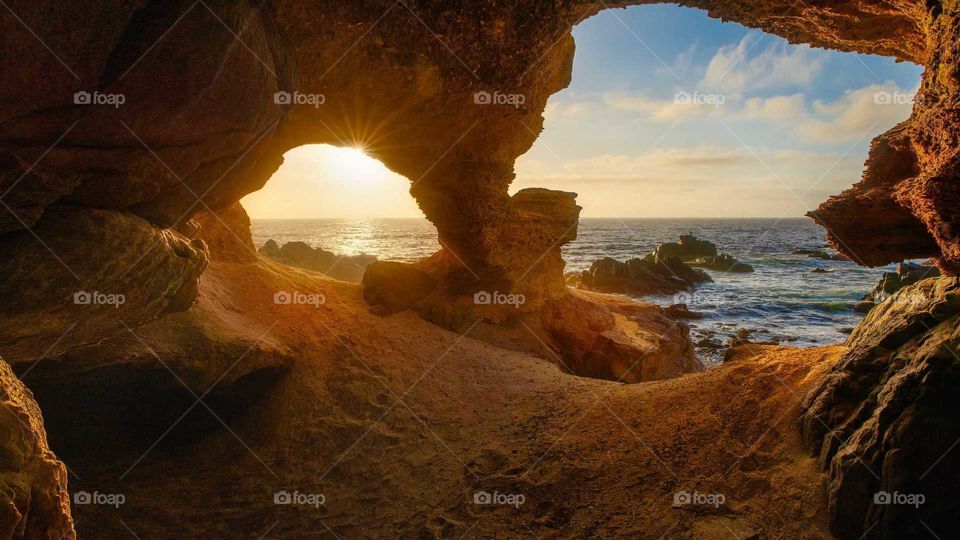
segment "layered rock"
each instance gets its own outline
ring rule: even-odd
[[[841,538],[895,538],[922,537],[929,530],[948,531],[960,507],[956,494],[960,455],[952,451],[960,434],[960,403],[956,389],[960,382],[960,280],[956,277],[925,280],[904,288],[871,311],[846,341],[847,351],[823,382],[806,397],[800,428],[808,449],[830,476],[829,507],[831,530]]]
[[[76,538],[70,513],[70,500],[67,488],[67,470],[48,447],[43,417],[30,391],[19,381],[5,362],[0,358],[0,460],[0,537],[7,539],[39,539],[51,540]]]

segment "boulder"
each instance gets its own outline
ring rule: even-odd
[[[377,261],[368,265],[363,276],[363,298],[374,312],[382,314],[389,314],[411,308],[414,304],[428,296],[437,286],[437,281],[427,273],[419,269],[412,264],[390,261]]]
[[[700,283],[713,281],[704,271],[692,268],[674,256],[666,259],[659,258],[655,255],[649,255],[641,259],[636,258],[623,262],[607,257],[594,262],[589,270],[581,272],[578,288],[611,293],[624,293],[640,295],[661,294],[669,294],[687,290]]]
[[[676,257],[683,261],[687,261],[702,257],[708,258],[717,256],[718,252],[715,244],[705,240],[698,239],[692,234],[680,235],[679,242],[673,243],[665,243],[658,246],[654,252],[655,256],[661,259]]]
[[[949,531],[960,509],[960,500],[956,496],[960,474],[960,454],[953,448],[960,436],[960,395],[955,391],[960,384],[960,279],[955,277],[927,279],[905,287],[870,311],[846,341],[847,352],[818,386],[804,399],[800,427],[806,448],[829,474],[829,521],[832,532],[841,538],[857,538],[869,531],[871,538],[920,538],[930,530]],[[925,499],[922,504],[907,505],[904,498],[919,495]]]
[[[699,312],[691,311],[685,303],[679,303],[677,304],[673,304],[664,309],[664,312],[666,316],[674,320],[687,319],[704,319],[704,314]]]
[[[204,241],[209,248],[211,259],[237,263],[252,263],[257,261],[257,252],[252,239],[250,229],[250,220],[246,212],[238,201],[224,208],[207,210],[201,212],[195,215],[192,220],[198,225],[198,231],[189,238],[198,238]]]
[[[8,365],[0,358],[0,539],[75,539],[67,482],[67,470],[50,449],[47,443],[46,432],[40,410],[31,393],[13,373]]]
[[[754,271],[754,268],[750,265],[740,262],[733,257],[727,254],[721,254],[714,256],[702,257],[698,257],[686,263],[693,267],[701,267],[710,269],[716,271],[738,273],[749,273]]]
[[[374,255],[363,254],[351,256],[341,255],[319,248],[315,248],[301,241],[287,242],[280,248],[274,240],[270,239],[258,250],[261,254],[288,265],[322,273],[334,278],[351,282],[360,282],[367,266],[378,259]]]

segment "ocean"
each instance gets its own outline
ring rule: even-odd
[[[708,271],[714,281],[700,285],[694,292],[638,298],[664,306],[683,300],[691,310],[704,313],[704,319],[688,321],[694,343],[705,339],[721,345],[742,328],[752,330],[751,338],[758,341],[779,340],[785,345],[804,347],[840,343],[863,316],[853,311],[854,304],[874,287],[884,271],[893,271],[894,265],[882,268],[862,268],[849,261],[820,260],[792,253],[797,248],[822,249],[826,246],[825,231],[806,218],[776,219],[581,219],[577,239],[562,248],[568,271],[585,270],[597,259],[607,256],[620,260],[643,256],[664,242],[677,241],[680,234],[690,233],[715,243],[719,249],[754,267],[754,273],[738,274]],[[338,253],[352,254],[369,253],[388,260],[414,261],[438,250],[435,227],[424,219],[353,219],[277,220],[257,219],[252,222],[253,239],[258,247],[271,238],[280,243],[297,240]],[[698,345],[697,353],[708,366],[721,362],[723,350]],[[825,269],[827,273],[813,273],[816,268]]]

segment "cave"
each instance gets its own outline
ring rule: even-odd
[[[861,181],[811,212],[839,251],[865,267],[930,256],[947,277],[919,284],[869,313],[843,347],[744,352],[723,368],[701,374],[685,329],[653,307],[570,290],[565,286],[561,248],[575,238],[581,209],[574,193],[530,187],[509,194],[516,159],[529,150],[542,130],[547,99],[571,83],[574,26],[597,12],[646,2],[468,2],[441,4],[408,0],[316,5],[284,0],[258,2],[34,3],[17,0],[4,4],[0,140],[0,286],[3,432],[0,531],[12,538],[248,535],[290,538],[332,536],[603,536],[896,538],[946,535],[957,509],[957,414],[960,239],[957,172],[957,5],[953,2],[831,2],[692,1],[682,4],[805,45],[895,58],[925,67],[912,116],[873,139]],[[359,286],[283,265],[258,254],[240,199],[262,188],[290,151],[303,146],[346,142],[413,182],[409,192],[438,233],[439,251],[417,262],[378,261],[368,267]],[[85,464],[85,445],[116,438],[139,448],[180,408],[211,389],[227,422],[199,422],[158,455]],[[677,510],[678,495],[725,489],[734,506]],[[492,290],[524,295],[523,308],[478,305],[474,296]],[[327,298],[322,305],[279,305],[274,295],[291,289]],[[524,493],[530,504],[483,506],[488,494]],[[83,493],[125,495],[125,505],[86,504]],[[91,398],[90,412],[116,418],[77,424],[69,419]],[[114,402],[95,398],[118,379],[128,385]],[[89,292],[124,301],[100,306],[75,300]],[[313,496],[323,493],[324,504],[290,505],[289,494]],[[718,420],[692,415],[695,401],[706,403]],[[884,498],[920,495],[923,504],[890,504]],[[707,433],[735,447],[711,445]]]

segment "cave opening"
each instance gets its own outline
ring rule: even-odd
[[[307,144],[284,153],[284,162],[262,189],[246,196],[241,202],[251,218],[251,230],[254,243],[259,249],[270,240],[275,240],[285,262],[310,268],[346,281],[359,281],[372,258],[411,262],[430,255],[439,249],[436,228],[427,220],[409,192],[410,181],[366,153],[362,145],[336,146],[325,144]],[[287,247],[291,243],[302,242],[319,251],[298,253],[295,245]]]
[[[689,320],[699,356],[711,365],[722,361],[723,342],[737,338],[737,331],[752,333],[751,340],[807,346],[843,341],[862,316],[855,309],[886,272],[897,271],[893,264],[871,269],[837,253],[824,228],[803,215],[859,180],[873,139],[910,117],[923,68],[889,58],[793,45],[780,37],[711,18],[704,11],[676,6],[651,5],[601,11],[573,27],[576,48],[570,86],[550,96],[544,115],[544,129],[528,151],[517,160],[511,192],[535,186],[577,193],[582,210],[577,239],[562,248],[569,283],[583,283],[579,276],[605,256],[621,261],[643,256],[687,233],[716,244],[720,254],[728,254],[757,271],[746,273],[706,267],[711,279],[688,291],[633,295],[664,306],[684,303],[700,320]],[[831,231],[841,246],[846,235]]]

